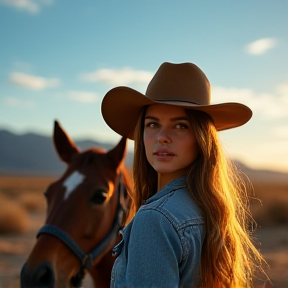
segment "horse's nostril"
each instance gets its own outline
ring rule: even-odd
[[[82,284],[84,276],[85,276],[85,272],[83,268],[81,268],[76,275],[72,277],[71,282],[72,286],[75,287],[82,287]]]
[[[53,288],[54,286],[55,278],[54,280],[54,275],[53,271],[49,265],[40,265],[42,266],[38,267],[34,275],[33,284],[35,287],[44,288]]]
[[[21,283],[21,288],[27,287],[48,288],[53,288],[55,283],[55,280],[54,273],[50,265],[46,263],[47,264],[42,264],[35,269],[31,270],[29,268],[27,264],[27,262],[22,268],[20,277]]]

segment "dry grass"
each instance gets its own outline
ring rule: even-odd
[[[32,223],[40,212],[46,211],[46,205],[43,193],[51,182],[55,181],[55,178],[25,177],[0,176],[0,233],[19,233],[19,236],[11,236],[8,234],[1,236],[2,242],[0,240],[0,287],[19,287],[14,283],[18,282],[20,266],[24,260],[19,260],[18,258],[8,257],[11,252],[19,254],[19,258],[23,253],[19,253],[23,250],[27,252],[27,244],[24,240],[26,234],[22,233],[33,228]],[[288,243],[286,229],[288,222],[288,184],[278,183],[273,183],[265,184],[258,182],[253,182],[255,197],[260,199],[262,204],[256,200],[251,200],[251,207],[253,216],[258,224],[258,227],[262,227],[258,232],[265,258],[271,267],[268,274],[271,278],[276,288],[281,288],[288,287],[287,273],[288,269],[288,258],[287,260]],[[12,279],[7,280],[11,276],[4,277],[14,266],[9,267],[8,263],[13,263],[17,268],[13,275],[18,277],[12,285],[13,286],[6,285],[5,279],[11,284]],[[15,239],[23,245],[17,250],[15,250],[16,242],[10,244],[10,239]],[[39,219],[37,225],[34,228],[36,232],[42,224],[44,219]],[[34,241],[35,235],[31,233],[32,241]],[[283,237],[278,239],[275,235],[282,235]],[[8,255],[4,261],[2,255]],[[2,262],[2,275],[1,272],[1,260]],[[4,240],[9,238],[9,242]],[[3,269],[7,266],[7,270]],[[283,233],[277,233],[283,231]]]
[[[13,201],[6,196],[0,194],[0,234],[13,233],[22,233],[27,232],[30,226],[30,221],[29,216],[27,210],[18,203]]]
[[[271,183],[263,184],[258,182],[253,184],[255,195],[259,200],[253,199],[251,201],[251,210],[254,218],[258,225],[258,226],[265,227],[277,226],[288,225],[288,184],[282,183]]]
[[[0,176],[0,193],[7,198],[0,198],[1,211],[0,209],[0,231],[3,231],[2,225],[6,227],[5,231],[9,231],[8,227],[21,226],[21,224],[14,224],[27,221],[27,213],[33,213],[39,211],[44,211],[46,208],[46,203],[43,194],[49,184],[57,179],[50,177],[34,177],[4,176]],[[251,199],[251,208],[252,214],[259,227],[268,227],[286,225],[288,224],[288,183],[272,183],[264,184],[260,182],[253,182],[255,197],[259,200]],[[2,208],[4,204],[10,209]],[[13,228],[14,233],[17,229]],[[26,220],[20,220],[21,217]],[[22,231],[19,227],[18,231]],[[5,219],[3,218],[5,212]]]
[[[1,176],[0,174],[0,190],[11,195],[13,195],[21,193],[32,192],[41,193],[45,192],[45,191],[49,184],[56,180],[52,177],[45,177],[13,176]]]
[[[46,202],[44,197],[42,193],[27,192],[27,193],[19,195],[17,198],[17,202],[27,211],[30,213],[36,212],[38,211],[42,211],[46,209]]]
[[[31,225],[31,214],[38,211],[44,211],[46,208],[46,203],[43,194],[49,184],[54,181],[54,178],[28,177],[4,176],[0,176],[0,234],[15,233],[23,233],[29,230]]]

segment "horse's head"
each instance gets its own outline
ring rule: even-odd
[[[62,177],[50,185],[45,193],[47,201],[47,216],[45,224],[38,233],[38,239],[21,272],[21,281],[22,287],[50,288],[55,287],[79,287],[83,276],[84,270],[88,269],[94,279],[104,285],[105,275],[97,276],[97,265],[106,272],[109,281],[113,260],[110,254],[111,249],[116,243],[120,226],[124,224],[123,213],[130,203],[125,189],[131,189],[131,182],[127,170],[123,164],[126,150],[126,139],[122,138],[116,147],[107,152],[97,148],[91,149],[81,153],[74,143],[56,121],[53,138],[56,150],[59,156],[68,166]]]

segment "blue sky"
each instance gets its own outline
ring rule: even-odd
[[[247,124],[239,128],[221,132],[220,136],[228,155],[242,161],[250,167],[288,171],[288,0],[199,1],[195,0],[175,1],[165,0],[125,1],[71,0],[67,1],[47,0],[0,0],[0,128],[19,134],[33,132],[48,136],[52,135],[54,119],[58,119],[74,140],[86,138],[102,141],[117,142],[121,137],[111,130],[103,121],[100,110],[101,100],[108,90],[119,85],[126,85],[144,93],[149,81],[162,62],[193,62],[203,70],[212,84],[212,102],[239,102],[248,105],[253,111],[253,117]]]

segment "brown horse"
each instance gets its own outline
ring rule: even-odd
[[[53,140],[55,147],[60,157],[68,166],[62,177],[50,185],[45,193],[48,208],[45,225],[41,228],[37,236],[37,241],[21,271],[21,288],[54,288],[81,287],[86,270],[90,274],[96,287],[110,287],[110,275],[114,260],[111,251],[119,239],[118,233],[124,223],[130,203],[129,191],[131,191],[132,183],[127,169],[124,164],[126,148],[126,139],[122,138],[116,147],[106,153],[103,149],[94,148],[81,153],[74,143],[55,120]]]

